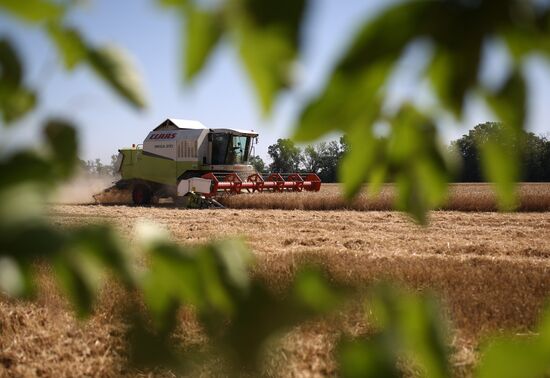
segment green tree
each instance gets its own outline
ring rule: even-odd
[[[308,145],[304,148],[302,157],[301,159],[303,163],[304,169],[307,172],[319,173],[321,166],[321,157],[326,149],[326,143],[323,142],[315,145]]]
[[[323,182],[336,182],[338,178],[338,166],[343,155],[345,147],[340,143],[336,141],[327,142],[323,142],[312,145],[308,145],[303,149],[302,160],[305,171],[318,174]]]
[[[250,158],[250,163],[254,168],[256,171],[260,173],[265,172],[265,164],[263,160],[260,156],[256,155]]]
[[[550,181],[550,140],[549,140],[543,136],[538,136],[528,131],[524,136],[524,147],[522,159],[522,181],[535,182]]]
[[[293,141],[289,139],[278,139],[276,144],[268,146],[268,153],[272,160],[270,166],[270,170],[273,172],[285,173],[296,172],[300,169],[301,157],[301,149],[295,145]]]
[[[550,143],[546,138],[534,134],[530,132],[522,131],[518,134],[516,139],[501,140],[504,128],[503,124],[492,122],[487,122],[476,126],[465,135],[451,143],[451,148],[460,155],[462,162],[462,168],[458,180],[464,182],[477,182],[486,180],[484,178],[481,151],[487,143],[497,140],[507,150],[518,154],[520,161],[518,178],[524,181],[536,182],[537,181],[547,181],[549,176],[548,173],[550,161],[547,153]]]

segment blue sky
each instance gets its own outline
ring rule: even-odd
[[[120,148],[141,142],[149,130],[168,117],[196,119],[211,127],[231,127],[257,130],[260,134],[260,142],[255,151],[266,160],[268,145],[275,143],[276,139],[289,136],[293,123],[306,100],[322,87],[327,74],[362,21],[373,16],[390,3],[389,1],[339,0],[314,0],[303,33],[305,50],[300,59],[300,80],[297,87],[279,97],[271,115],[267,118],[262,117],[259,105],[249,81],[229,43],[222,44],[211,58],[206,68],[191,85],[183,85],[182,68],[183,30],[179,16],[159,7],[151,0],[117,1],[98,0],[85,3],[70,14],[69,24],[77,26],[88,40],[97,45],[112,44],[124,47],[132,58],[142,77],[149,104],[146,110],[139,111],[129,106],[84,67],[66,73],[58,63],[55,49],[39,29],[21,25],[13,20],[0,16],[0,35],[7,35],[16,41],[19,52],[23,55],[28,70],[27,81],[38,89],[41,95],[39,111],[21,121],[14,132],[1,132],[0,149],[21,142],[35,143],[39,138],[37,122],[50,114],[71,119],[78,125],[81,139],[81,157],[86,160],[98,157],[105,161]],[[550,114],[550,66],[541,59],[530,59],[527,72],[533,101],[530,105],[528,128],[538,134],[548,133]],[[414,66],[422,57],[422,52],[412,51],[403,62],[390,86],[392,104],[408,97],[430,104],[429,90],[413,80]],[[447,117],[442,121],[444,141],[457,138],[477,123],[492,119],[491,114],[480,104],[470,100],[463,124],[457,124]],[[492,58],[485,65],[486,80],[496,80],[506,69],[506,58],[496,45]]]

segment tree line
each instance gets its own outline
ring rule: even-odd
[[[79,166],[80,170],[86,174],[90,175],[107,176],[116,176],[115,168],[117,159],[117,155],[111,155],[111,160],[109,164],[105,164],[98,158],[91,160],[86,160],[79,159]]]
[[[278,139],[276,143],[268,147],[268,154],[271,159],[271,163],[267,164],[258,156],[253,156],[251,162],[258,172],[312,172],[318,174],[323,182],[338,182],[338,168],[340,160],[348,149],[348,145],[343,135],[338,141],[324,142],[301,148],[289,139]],[[460,161],[460,168],[454,178],[455,182],[481,182],[486,181],[481,162],[480,147],[489,140],[497,138],[502,125],[494,122],[487,122],[476,126],[460,138],[451,142],[447,147]],[[550,141],[548,137],[524,131],[519,139],[512,142],[508,141],[506,147],[512,151],[521,151],[520,180],[530,182],[550,181]]]
[[[531,132],[522,131],[518,137],[505,141],[498,141],[510,152],[515,151],[520,153],[520,162],[518,178],[522,181],[531,182],[537,182],[550,181],[550,141],[547,136],[537,135]],[[457,182],[478,182],[485,181],[483,174],[483,167],[481,163],[480,152],[480,147],[490,140],[498,139],[502,128],[501,123],[488,122],[487,123],[479,124],[457,140],[453,141],[449,147],[452,151],[457,153],[461,160],[462,168],[456,178]]]

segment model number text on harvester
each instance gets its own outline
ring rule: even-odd
[[[176,135],[175,133],[172,133],[168,134],[155,134],[151,135],[149,139],[173,139],[177,136]]]

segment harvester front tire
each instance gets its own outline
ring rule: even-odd
[[[139,206],[148,205],[151,203],[152,197],[152,193],[150,189],[150,188],[145,185],[137,185],[133,188],[132,195],[132,199],[134,204]]]

